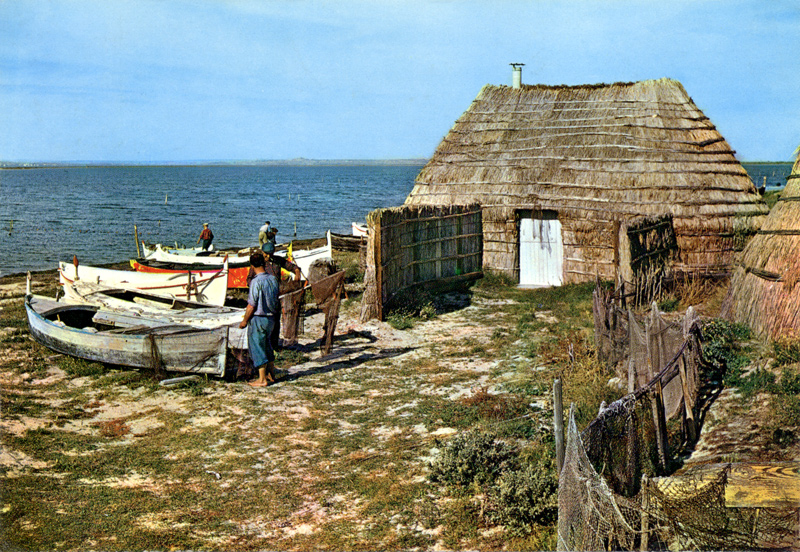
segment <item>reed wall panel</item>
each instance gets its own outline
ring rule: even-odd
[[[478,278],[482,273],[483,251],[483,233],[481,207],[477,205],[460,206],[456,205],[438,206],[406,206],[387,209],[379,209],[368,214],[367,268],[365,272],[365,292],[361,312],[362,321],[372,318],[383,318],[385,309],[394,301],[402,301],[406,294],[413,294],[418,287],[438,282],[451,282]]]

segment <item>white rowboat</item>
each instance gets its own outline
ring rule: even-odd
[[[110,288],[135,289],[180,300],[189,300],[212,305],[223,306],[226,299],[228,284],[228,265],[223,262],[222,268],[211,268],[207,270],[164,273],[150,273],[99,268],[85,265],[77,265],[59,261],[59,278],[62,285],[79,281],[90,282]]]

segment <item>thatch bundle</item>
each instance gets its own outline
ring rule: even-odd
[[[759,335],[772,338],[790,334],[800,334],[800,237],[800,155],[798,155],[791,174],[780,197],[758,232],[747,245],[742,256],[742,261],[733,274],[729,291],[723,305],[723,316],[748,325]]]
[[[756,229],[767,210],[731,148],[676,80],[664,79],[634,83],[582,86],[485,86],[466,112],[458,119],[418,177],[406,204],[482,204],[484,216],[484,266],[517,275],[519,263],[519,212],[555,211],[562,226],[565,283],[614,276],[621,268],[619,259],[627,258],[624,228],[632,221],[645,217],[671,215],[679,250],[675,267],[688,271],[730,268],[736,248],[736,237]]]

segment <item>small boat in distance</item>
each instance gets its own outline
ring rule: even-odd
[[[353,236],[357,236],[361,237],[362,236],[366,237],[368,234],[368,225],[355,222],[351,222]]]
[[[221,269],[184,270],[170,273],[152,273],[100,268],[72,263],[59,262],[59,278],[61,285],[78,281],[87,281],[111,288],[131,288],[181,300],[187,300],[221,306],[225,303],[228,287],[228,267],[226,262]]]

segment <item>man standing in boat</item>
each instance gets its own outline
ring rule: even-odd
[[[210,247],[213,240],[213,234],[209,227],[208,223],[203,223],[203,229],[197,241],[198,245],[202,240],[202,250],[207,251]]]
[[[255,253],[250,256],[250,263],[255,276],[250,283],[246,309],[240,328],[247,328],[248,343],[250,355],[254,365],[258,370],[258,379],[248,383],[254,387],[264,387],[275,381],[274,366],[275,356],[271,341],[271,335],[280,315],[281,310],[279,298],[279,284],[275,276],[265,271],[266,259],[262,254]]]
[[[268,233],[272,230],[271,227],[270,221],[266,221],[264,225],[260,227],[258,236],[259,242],[259,247],[262,247],[268,240]]]

